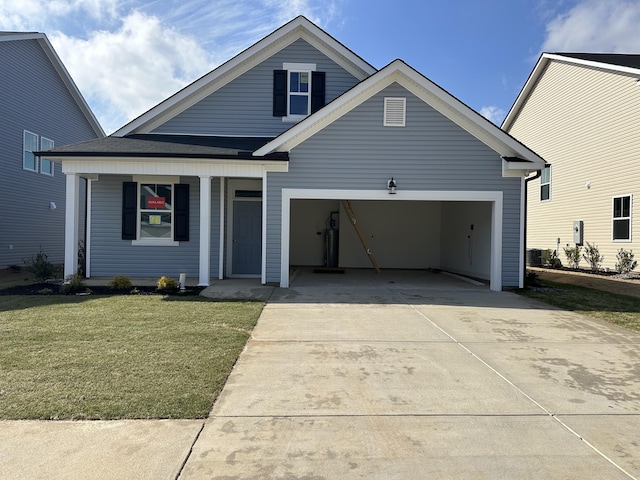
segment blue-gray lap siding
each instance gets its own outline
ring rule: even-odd
[[[500,155],[397,84],[393,84],[382,91],[295,148],[290,152],[289,173],[269,173],[267,183],[268,218],[267,223],[267,282],[280,281],[281,193],[283,188],[370,190],[385,189],[386,181],[392,176],[398,180],[401,190],[470,191],[502,191],[504,195],[502,281],[504,286],[517,286],[519,281],[520,204],[520,178],[502,178]],[[406,127],[383,127],[383,103],[386,96],[407,98]]]
[[[132,181],[132,176],[101,175],[98,181],[92,183],[91,275],[99,277],[106,276],[125,275],[133,277],[159,277],[164,275],[176,278],[182,273],[186,273],[188,277],[197,278],[199,274],[199,179],[194,177],[181,177],[180,182],[189,184],[189,241],[179,242],[179,246],[144,246],[132,245],[131,240],[121,240],[122,182]],[[219,261],[219,206],[220,188],[218,179],[213,179],[211,192],[212,196],[211,223],[211,248],[210,269],[212,277],[217,277]]]
[[[298,40],[269,58],[154,130],[154,133],[202,135],[261,136],[276,136],[289,128],[294,124],[283,122],[281,117],[273,117],[273,70],[282,69],[284,62],[293,63],[315,63],[318,71],[326,72],[326,86],[325,99],[327,103],[355,85],[359,81],[337,64],[303,40]]]
[[[0,189],[3,193],[4,203],[0,223],[0,269],[10,265],[23,265],[23,260],[31,257],[41,248],[48,256],[48,260],[54,263],[62,263],[64,259],[65,177],[59,164],[54,165],[54,177],[23,169],[23,131],[26,130],[52,140],[58,146],[95,138],[95,133],[44,52],[36,40],[0,42]],[[81,198],[84,198],[84,181],[81,181]],[[55,202],[56,210],[50,209],[50,202]],[[80,216],[82,224],[84,218],[83,209]],[[80,231],[81,239],[84,228],[81,224]]]

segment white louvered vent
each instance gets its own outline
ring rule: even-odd
[[[384,97],[384,121],[383,125],[389,127],[405,127],[406,111],[406,98],[400,97]]]

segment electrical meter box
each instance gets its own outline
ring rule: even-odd
[[[584,226],[583,221],[574,221],[573,224],[573,242],[577,245],[583,245],[584,237]]]

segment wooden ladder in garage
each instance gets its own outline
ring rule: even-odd
[[[377,263],[373,254],[367,245],[364,237],[358,225],[356,220],[355,215],[348,200],[342,200],[342,204],[349,217],[354,228],[357,234],[368,257],[375,269],[377,273],[382,273]]]

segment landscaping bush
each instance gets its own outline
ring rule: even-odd
[[[132,288],[132,283],[130,277],[126,276],[116,276],[109,282],[108,286],[110,289],[120,291],[128,290]]]
[[[45,281],[52,278],[56,272],[56,267],[46,259],[49,257],[40,248],[39,252],[27,260],[23,260],[26,270],[33,274],[36,279],[40,281]]]
[[[65,277],[65,281],[61,287],[61,292],[64,293],[69,294],[85,292],[86,291],[86,287],[83,282],[83,278],[80,274],[76,273],[77,274],[72,274]]]
[[[178,288],[178,284],[177,281],[170,277],[162,276],[157,282],[157,289],[160,290],[174,290]]]
[[[597,246],[595,243],[592,245],[588,242],[586,242],[585,252],[583,255],[584,260],[587,261],[590,266],[592,272],[598,272],[601,268],[604,257],[601,255]]]
[[[567,259],[568,263],[572,268],[577,269],[579,266],[580,261],[582,257],[582,251],[581,246],[576,245],[575,247],[565,247],[564,252]]]
[[[547,249],[542,252],[542,262],[544,266],[548,266],[554,268],[558,268],[562,267],[562,263],[558,257],[556,250]]]
[[[634,255],[632,251],[633,250],[627,251],[621,248],[616,255],[617,261],[615,265],[615,268],[618,273],[625,274],[629,273],[636,268],[638,262],[634,260]]]

